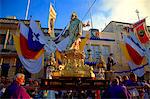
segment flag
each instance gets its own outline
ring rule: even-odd
[[[133,70],[135,71],[132,72],[135,74],[139,77],[142,77],[144,74],[145,73],[144,68],[137,69],[136,68],[142,67],[139,65],[137,65],[130,61],[129,60],[128,65],[129,65],[131,70]],[[133,69],[135,69],[137,70],[135,70]]]
[[[26,59],[22,54],[22,52],[20,48],[20,38],[19,40],[20,36],[21,35],[13,35],[14,42],[17,52],[19,58],[21,62],[25,68],[27,70],[31,73],[38,73],[41,69],[43,65],[42,64],[42,60],[43,56],[39,57],[40,58],[36,60],[32,59]]]
[[[142,56],[141,56],[137,53],[139,52],[134,49],[129,45],[128,44],[129,48],[127,47],[127,43],[122,43],[124,42],[120,43],[120,46],[122,51],[128,62],[128,64],[131,70],[133,70],[135,71],[132,71],[139,77],[143,76],[144,72],[145,72],[144,69],[144,68],[139,69],[135,70],[134,70],[134,69],[138,68],[143,65],[144,61],[145,61],[143,56],[143,59]],[[141,65],[136,65],[139,64]]]
[[[54,24],[56,17],[56,13],[52,5],[50,3],[49,15],[48,28],[49,28],[48,32],[50,35],[50,36],[54,38],[55,37],[54,30]]]
[[[44,56],[43,58],[44,50],[42,49],[38,51],[34,51],[30,49],[29,50],[28,42],[28,38],[29,28],[26,26],[21,22],[19,24],[20,30],[18,34],[17,33],[13,35],[14,41],[18,56],[21,62],[25,68],[27,70],[31,73],[38,73],[41,69],[43,65],[42,63]]]
[[[28,43],[28,44],[30,48],[31,49],[35,51],[38,49],[39,51],[42,47],[43,45],[44,47],[44,51],[45,49],[47,53],[50,54],[54,52],[55,52],[57,46],[53,40],[52,42],[52,40],[49,36],[45,36],[41,29],[40,29],[38,25],[35,21],[31,20],[30,23],[30,27],[32,31],[28,33],[32,33],[30,34],[28,34],[28,40],[29,38]],[[29,36],[32,35],[34,36]]]
[[[38,26],[36,22],[32,20],[31,19],[30,24],[28,35],[28,43],[29,49],[34,50],[32,51],[37,51],[41,50],[44,46],[44,43],[43,45],[41,41],[40,43],[40,38],[42,34],[43,36],[43,32],[41,30]]]
[[[37,59],[44,53],[44,49],[39,50],[41,51],[36,51],[30,50],[28,43],[28,38],[29,28],[26,26],[21,22],[19,26],[20,26],[20,38],[19,36],[20,40],[20,49],[23,56],[28,59]]]
[[[127,61],[131,61],[131,59],[126,47],[125,43],[121,43],[121,41],[119,44],[122,52],[127,60]]]
[[[146,50],[146,54],[145,55],[147,59],[149,66],[150,64],[150,48],[147,48]]]
[[[144,58],[144,51],[140,48],[138,48],[140,47],[136,45],[129,37],[125,36],[123,37],[124,39],[125,45],[129,55],[131,59],[136,65],[140,65],[142,62]]]
[[[147,29],[146,22],[145,23],[145,18],[139,21],[134,24],[133,25],[134,32],[135,32],[140,42],[143,44],[148,43],[146,42],[150,41],[150,36],[148,35],[150,35]]]
[[[41,50],[44,46],[44,44],[42,44],[39,42],[39,38],[37,38],[41,35],[39,34],[33,33],[32,29],[29,27],[28,39],[28,43],[29,49],[34,50],[32,51],[37,51]]]
[[[145,51],[147,49],[143,46],[142,45],[136,36],[135,33],[131,32],[130,33],[130,38],[141,50]]]

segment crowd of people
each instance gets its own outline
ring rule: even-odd
[[[116,76],[111,82],[111,83],[110,87],[106,90],[104,91],[103,96],[105,98],[117,98],[121,99],[119,98],[130,99],[149,99],[150,97],[150,87],[149,82],[144,81],[137,79],[137,76],[133,73],[132,72],[129,76],[129,78],[127,75],[120,77],[122,76]]]
[[[40,90],[40,81],[38,80],[34,80],[30,79],[29,81],[25,83],[25,75],[21,73],[17,73],[14,78],[13,82],[10,83],[10,81],[8,82],[4,81],[7,79],[1,79],[0,90],[0,97],[3,98],[29,98],[27,99],[34,98],[47,98],[54,99],[74,98],[78,98],[82,99],[89,98],[95,98],[98,96],[96,90],[65,90],[61,91],[49,90]],[[110,80],[110,86],[104,90],[100,92],[99,95],[99,97],[101,92],[101,95],[102,99],[111,99],[109,98],[118,99],[150,99],[150,83],[145,81],[138,80],[136,75],[133,73],[131,73],[128,78],[127,74],[126,76],[116,76],[114,79]]]

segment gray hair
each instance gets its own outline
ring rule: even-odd
[[[15,81],[17,78],[24,78],[26,76],[22,73],[17,73],[14,78]]]

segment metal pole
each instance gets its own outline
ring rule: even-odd
[[[30,4],[30,0],[28,0],[28,2],[26,12],[25,20],[27,20],[28,16],[28,13]]]

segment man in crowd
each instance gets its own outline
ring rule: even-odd
[[[126,88],[127,87],[120,86],[119,84],[119,80],[120,79],[116,78],[114,79],[113,79],[110,87],[106,90],[105,91],[103,95],[103,98],[106,99],[111,99],[109,98],[114,99],[129,99],[130,97],[128,94],[128,92]]]
[[[30,99],[30,96],[29,95],[26,91],[24,87],[21,86],[24,85],[25,81],[25,75],[21,73],[17,73],[12,84],[6,88],[6,90],[2,97],[3,98],[13,98],[26,99]]]

